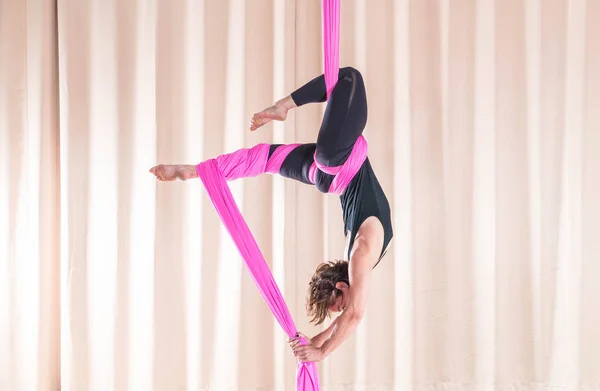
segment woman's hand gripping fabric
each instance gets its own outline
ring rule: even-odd
[[[322,349],[319,346],[315,345],[313,341],[302,333],[298,333],[295,337],[288,339],[288,342],[294,354],[298,359],[299,361],[306,362],[319,362],[323,360],[324,356]],[[302,346],[301,339],[302,338],[306,339],[306,344]]]

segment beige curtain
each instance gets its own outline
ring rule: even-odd
[[[156,163],[192,163],[259,142],[314,142],[324,106],[305,106],[281,122],[252,133],[247,130],[251,115],[322,72],[320,1],[250,0],[0,0],[0,390],[136,391],[223,390],[294,390],[295,360],[198,182],[157,184],[147,170]],[[359,68],[365,78],[369,102],[368,138],[371,161],[393,207],[395,238],[389,253],[376,269],[367,315],[354,335],[319,366],[323,390],[478,391],[600,391],[600,150],[600,0],[343,0],[341,63]],[[344,242],[339,201],[304,185],[268,176],[231,183],[234,193],[303,333],[318,333],[304,315],[304,296],[310,274],[321,260],[343,257]]]

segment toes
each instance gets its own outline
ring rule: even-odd
[[[155,167],[154,173],[158,180],[164,180],[164,169],[162,165],[160,165]]]
[[[253,119],[251,122],[250,128],[251,130],[255,130],[264,124],[264,121],[256,120],[258,119]]]

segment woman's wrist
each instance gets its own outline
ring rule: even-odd
[[[330,344],[329,343],[329,339],[328,339],[324,341],[319,348],[323,357],[324,358],[328,356],[331,352],[329,348]]]
[[[320,348],[324,343],[326,339],[322,336],[317,336],[312,339],[313,346],[314,345]]]

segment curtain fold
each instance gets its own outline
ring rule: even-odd
[[[250,117],[323,71],[321,2],[176,0],[0,0],[0,390],[158,390],[294,390],[296,361],[198,181],[158,184],[147,169],[158,163],[196,163],[232,150],[262,143],[315,142],[325,106],[309,105],[291,112],[286,120],[249,133]],[[365,132],[371,162],[392,206],[395,236],[387,256],[374,271],[367,315],[354,335],[318,367],[323,390],[498,391],[600,390],[600,182],[600,0],[381,0],[375,8],[364,0],[341,2],[340,64],[361,70],[368,93],[369,119]],[[322,329],[309,324],[303,310],[307,283],[318,263],[345,255],[340,201],[309,186],[267,175],[233,182],[230,188],[274,275],[300,331],[312,336]]]
[[[61,246],[60,217],[59,122],[56,11],[55,2],[47,0],[0,1],[0,388],[19,390],[56,390],[60,383],[60,250]]]

